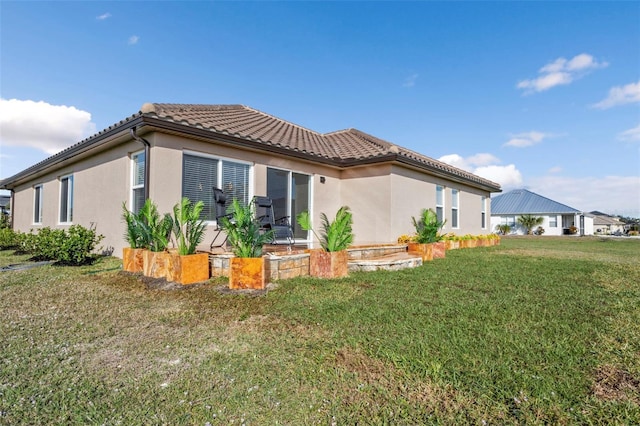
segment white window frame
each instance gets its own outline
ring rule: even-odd
[[[183,162],[184,160],[184,155],[188,155],[193,156],[211,159],[218,162],[218,166],[216,172],[216,185],[220,185],[223,179],[223,163],[227,162],[245,165],[249,167],[248,178],[248,203],[250,203],[254,195],[254,163],[252,162],[246,161],[228,157],[220,156],[189,150],[183,150]],[[205,220],[205,223],[209,226],[217,226],[217,222],[214,218],[213,220]],[[181,176],[181,182],[184,177],[184,176]],[[181,173],[184,175],[184,169]],[[221,188],[224,192],[224,188]]]
[[[33,219],[32,225],[42,225],[43,195],[43,184],[38,184],[33,186],[34,192],[34,205],[32,220]]]
[[[441,209],[442,213],[442,217],[441,217],[437,219],[444,222],[445,220],[446,215],[445,206],[445,187],[442,185],[436,185],[436,195],[435,199],[436,211],[436,215],[437,213],[439,208]],[[442,204],[438,204],[438,193],[440,189],[441,194],[441,198]],[[444,229],[447,226],[443,226]]]
[[[481,229],[486,229],[487,227],[487,217],[486,213],[487,209],[487,197],[483,196],[481,198]]]
[[[313,208],[312,202],[314,198],[313,195],[314,179],[315,175],[307,172],[296,170],[270,166],[266,166],[267,174],[269,169],[275,170],[287,173],[287,188],[286,201],[287,205],[286,207],[287,213],[290,213],[289,217],[289,221],[292,226],[296,220],[291,211],[291,201],[293,188],[292,187],[293,174],[304,175],[308,177],[309,193],[308,208],[307,210],[312,216]],[[312,242],[311,231],[307,231],[307,237],[304,239],[297,238],[296,241],[303,242]]]
[[[136,157],[141,154],[145,154],[144,150],[134,152],[130,154],[131,162],[131,178],[130,185],[131,189],[130,198],[130,210],[135,213],[138,213],[135,211],[135,190],[142,189],[144,190],[146,182],[144,181],[147,173],[143,173],[143,180],[142,184],[136,184]],[[145,155],[144,166],[146,170],[147,164],[147,159]]]
[[[549,228],[557,228],[558,226],[558,219],[557,215],[553,215],[549,216],[548,224]]]
[[[451,188],[451,192],[452,198],[451,213],[452,225],[452,229],[460,229],[460,211],[459,207],[460,203],[460,190]]]
[[[58,223],[62,225],[67,224],[71,224],[73,221],[73,204],[74,178],[74,174],[68,174],[60,176],[59,181],[60,182],[59,189],[59,196]],[[63,198],[62,200],[63,192],[63,181],[66,180],[68,185],[67,192],[67,198],[63,201],[66,205],[66,217],[62,221]]]

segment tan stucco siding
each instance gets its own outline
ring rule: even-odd
[[[100,246],[105,250],[115,249],[116,256],[124,245],[123,237],[124,229],[121,219],[122,202],[126,200],[130,205],[131,164],[129,154],[140,150],[142,145],[132,142],[106,151],[49,173],[15,189],[14,229],[26,232],[44,227],[67,228],[70,224],[61,225],[59,220],[60,204],[60,178],[67,175],[73,175],[73,218],[71,224],[78,224],[86,227],[95,226],[97,233],[106,235]],[[42,217],[42,224],[33,224],[34,208],[34,185],[43,184]]]
[[[389,170],[390,165],[374,165],[365,167],[343,170],[340,196],[341,200],[340,205],[348,205],[353,213],[354,244],[363,244],[377,242],[390,242],[389,224],[391,219],[391,208],[389,196],[391,190]],[[336,208],[331,213],[335,214]]]
[[[210,142],[161,133],[154,133],[144,137],[153,145],[151,156],[151,198],[157,205],[160,212],[169,212],[182,195],[182,163],[183,153],[200,154],[233,161],[245,162],[251,166],[250,197],[266,194],[267,169],[270,167],[310,175],[311,179],[311,197],[310,204],[314,226],[320,223],[320,212],[326,212],[330,217],[340,206],[340,171],[320,164],[302,161],[291,157],[283,157],[261,152],[248,151]],[[216,223],[210,222],[204,240],[200,247],[207,249],[217,232]],[[321,177],[326,178],[324,183],[319,182]]]

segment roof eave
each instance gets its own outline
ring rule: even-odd
[[[65,162],[87,152],[101,147],[124,135],[131,128],[138,125],[142,122],[142,115],[129,120],[125,120],[109,128],[54,155],[10,177],[3,179],[0,183],[0,189],[12,190],[24,182],[33,179],[46,173],[52,169],[62,167]]]

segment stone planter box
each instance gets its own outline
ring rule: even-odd
[[[444,241],[438,241],[440,242],[432,243],[433,249],[432,247],[433,259],[438,259],[445,258],[446,256],[446,245]]]
[[[348,276],[348,254],[346,250],[335,252],[329,252],[319,249],[314,249],[309,251],[310,256],[309,263],[309,274],[314,277],[325,278],[338,278]]]
[[[143,274],[148,277],[157,278],[166,278],[170,262],[170,254],[167,252],[154,252],[149,250],[145,250],[143,256]]]
[[[210,278],[209,265],[209,255],[206,253],[199,253],[188,255],[180,255],[176,253],[169,253],[169,264],[167,270],[167,280],[185,285],[205,281]]]
[[[128,247],[123,249],[123,270],[129,272],[136,273],[143,272],[143,266],[144,262],[143,258],[143,254],[147,249],[132,248]]]
[[[454,240],[446,240],[445,242],[446,250],[452,250],[459,249],[460,247],[460,241]]]
[[[408,243],[408,253],[411,254],[418,255],[422,258],[423,262],[428,261],[432,261],[434,257],[433,252],[433,244],[429,243],[424,244],[420,243]]]
[[[265,275],[265,263],[263,257],[257,258],[240,258],[234,257],[230,259],[229,286],[230,289],[264,289],[266,284]]]

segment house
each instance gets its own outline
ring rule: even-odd
[[[569,235],[574,233],[578,235],[593,235],[593,217],[578,210],[547,198],[525,189],[516,189],[492,198],[491,227],[495,230],[498,225],[509,225],[515,234],[526,234],[526,230],[518,224],[518,217],[527,214],[543,218],[542,226],[545,230],[544,235]]]
[[[11,190],[14,197],[14,228],[23,231],[45,227],[66,227],[72,224],[94,225],[98,233],[105,235],[104,246],[118,255],[125,244],[123,224],[121,218],[123,201],[131,209],[138,210],[146,198],[151,198],[162,212],[169,212],[182,196],[204,201],[203,218],[208,221],[206,248],[215,233],[215,210],[212,187],[220,187],[231,198],[247,203],[256,195],[265,195],[273,199],[277,216],[292,217],[297,242],[307,241],[314,237],[296,225],[295,216],[308,209],[314,223],[319,224],[322,211],[331,217],[343,205],[350,205],[354,218],[355,244],[395,242],[398,236],[413,232],[411,217],[419,215],[421,209],[432,207],[447,223],[446,232],[482,234],[490,232],[490,194],[501,190],[499,184],[354,129],[321,134],[244,105],[146,104],[135,114],[15,175],[0,182],[0,188]]]
[[[594,218],[594,226],[595,234],[604,235],[608,235],[618,233],[625,233],[625,227],[626,223],[622,221],[617,217],[612,216],[596,211],[592,211],[591,214]]]

